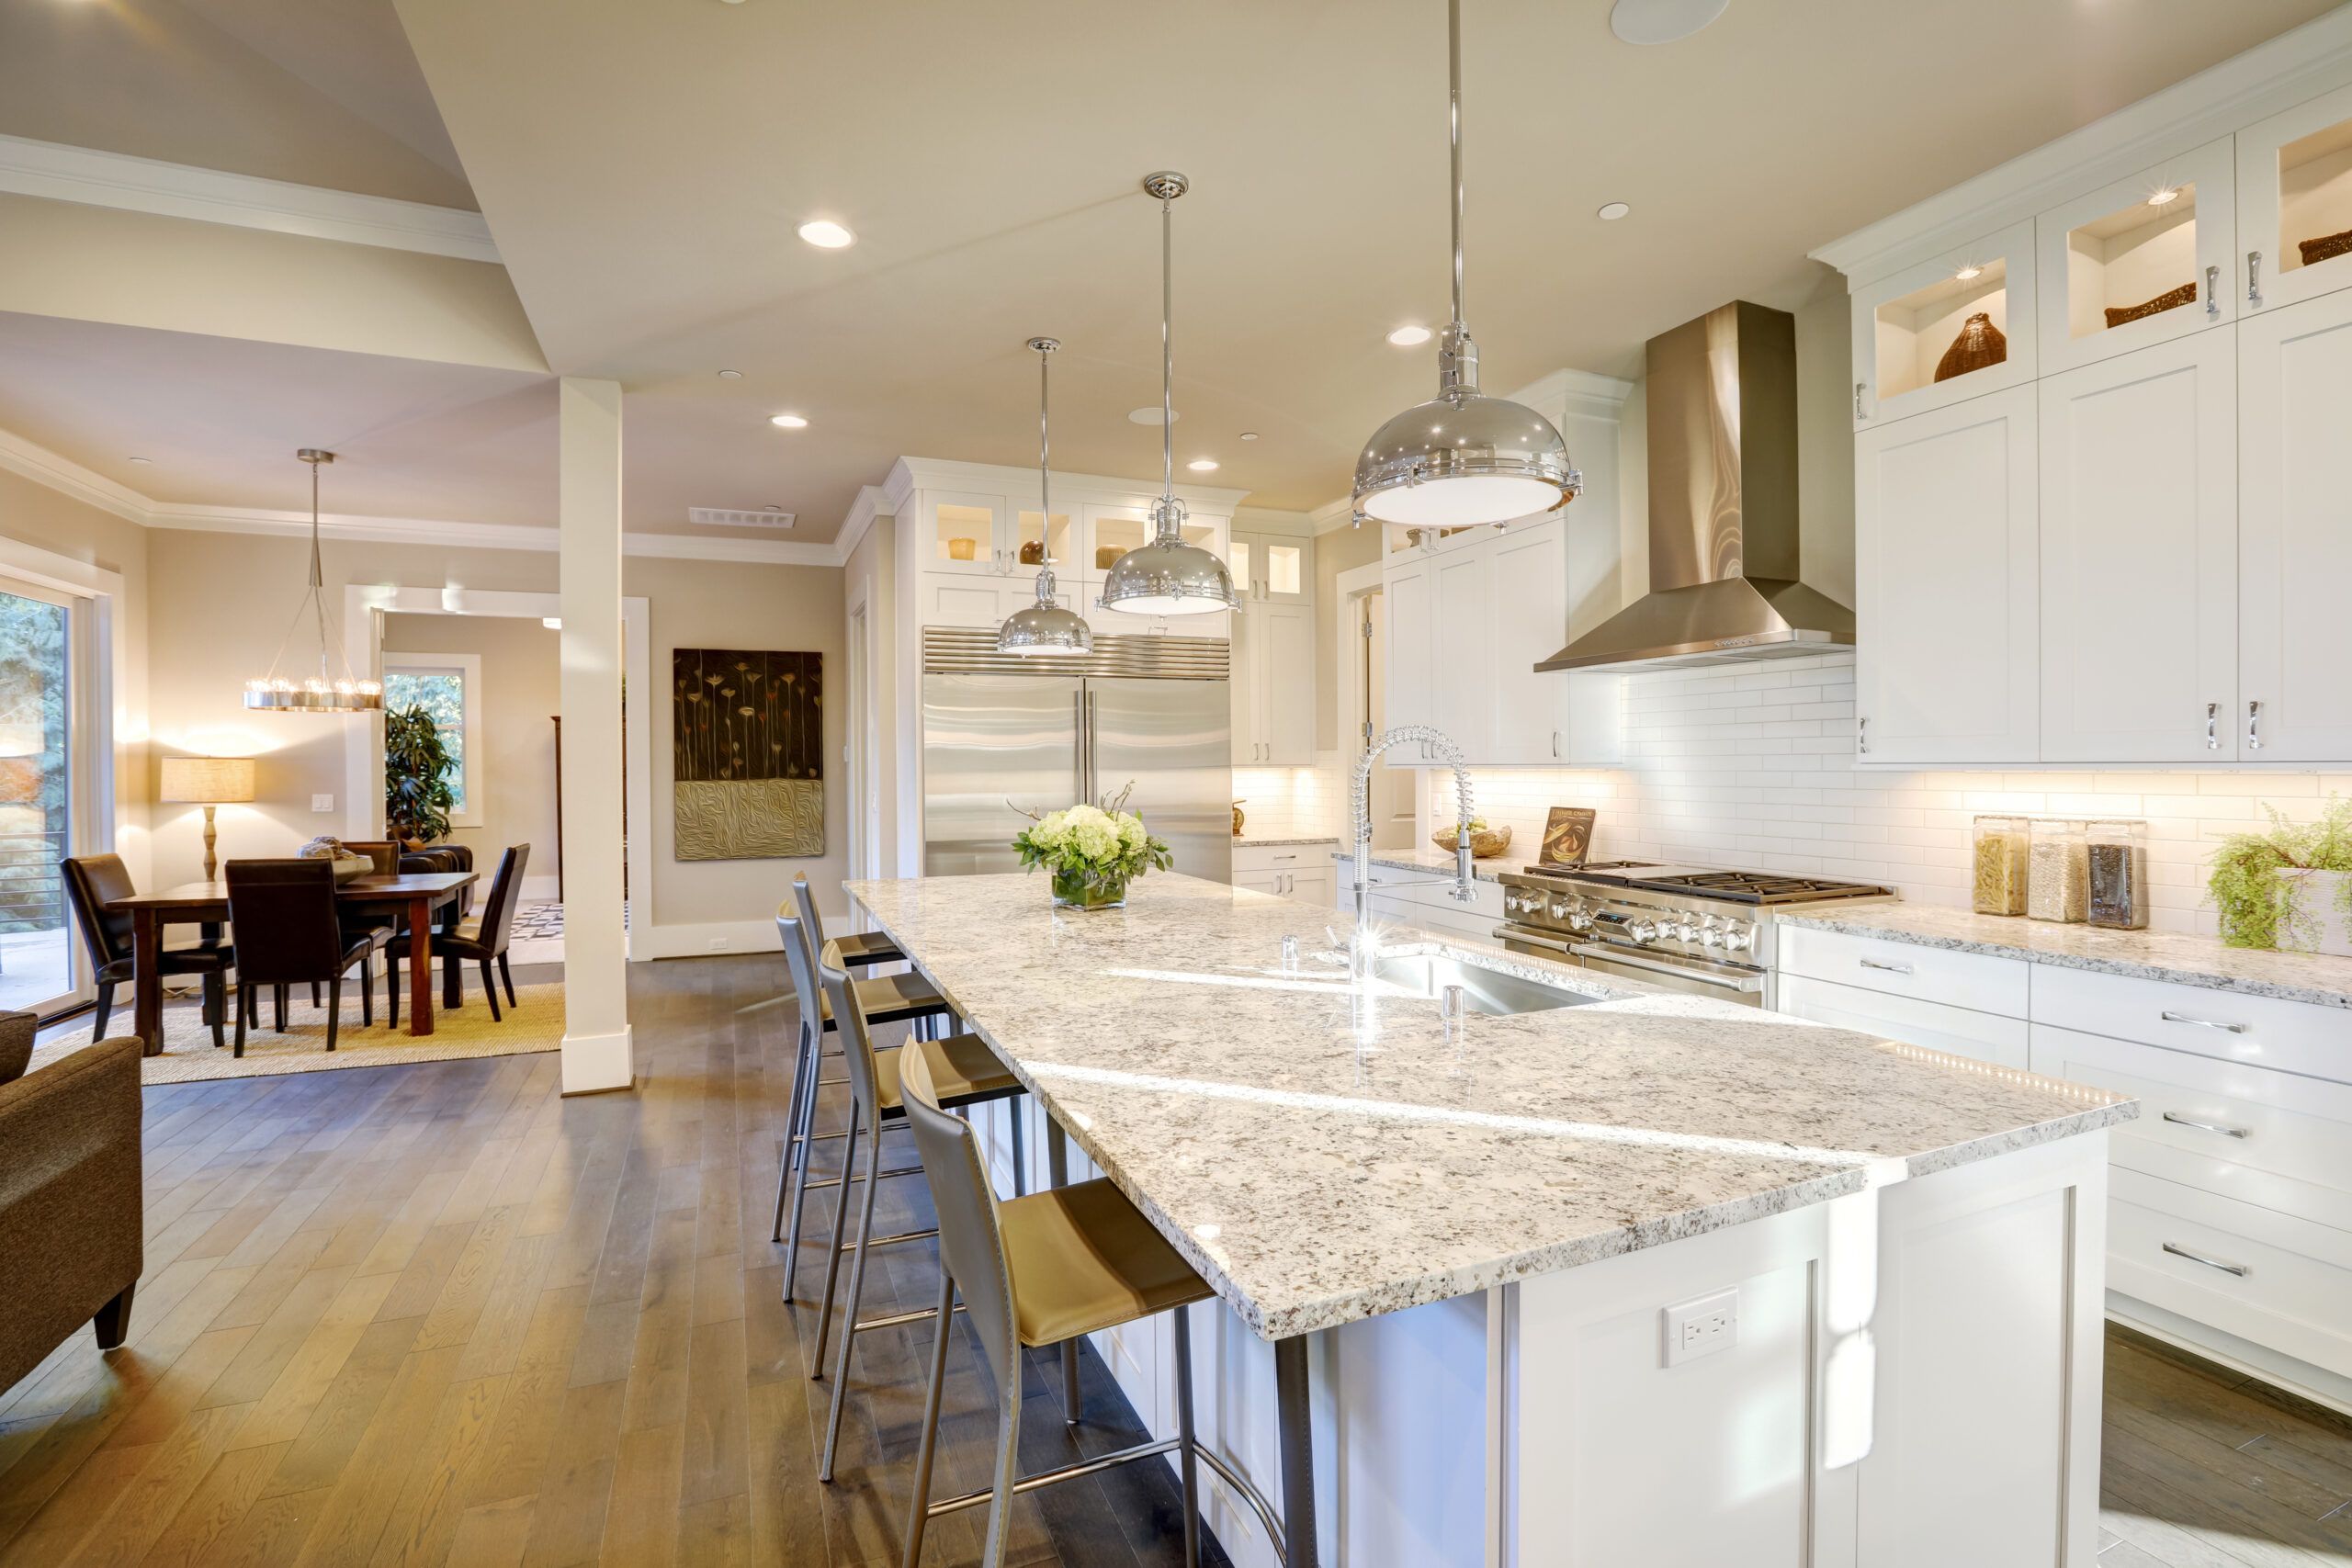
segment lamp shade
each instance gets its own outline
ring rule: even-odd
[[[255,767],[253,758],[174,757],[163,759],[161,802],[215,804],[250,802],[254,798]]]

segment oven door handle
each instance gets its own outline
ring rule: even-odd
[[[1759,995],[1765,988],[1765,976],[1759,972],[1751,975],[1729,973],[1719,966],[1702,966],[1659,960],[1604,943],[1579,943],[1566,949],[1572,954],[1679,978],[1696,981],[1724,989]]]
[[[1491,934],[1498,941],[1553,951],[1567,956],[1575,955],[1577,950],[1574,944],[1532,931],[1523,928],[1504,925],[1497,927]]]

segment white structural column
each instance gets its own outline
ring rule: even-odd
[[[623,625],[621,508],[621,389],[614,381],[565,378],[560,381],[560,467],[559,479],[562,837],[565,849],[565,967],[566,1030],[561,1047],[563,1092],[579,1093],[627,1088],[632,1077],[624,919]]]

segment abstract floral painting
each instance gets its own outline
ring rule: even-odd
[[[674,856],[681,861],[815,856],[824,853],[823,735],[820,653],[679,649],[673,652]]]

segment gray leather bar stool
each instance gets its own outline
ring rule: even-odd
[[[798,916],[786,908],[779,909],[778,922],[799,1013],[792,1092],[780,1165],[773,1238],[787,1245],[783,1298],[792,1299],[807,1192],[845,1183],[851,1177],[846,1162],[838,1177],[810,1179],[813,1145],[846,1134],[817,1134],[814,1122],[820,1090],[849,1080],[821,1078],[823,1036],[839,1028],[815,976],[816,952]],[[910,975],[859,979],[854,983],[869,1022],[913,1021],[920,1030],[946,1015],[945,1001],[921,977]],[[785,1214],[790,1209],[789,1234]]]
[[[830,939],[839,952],[845,969],[854,970],[886,963],[906,962],[906,955],[888,936],[877,932],[850,934]],[[809,932],[812,946],[821,953],[829,941],[819,915],[805,874],[795,874],[793,887],[796,906]]]
[[[990,1511],[982,1534],[984,1568],[1001,1568],[1013,1495],[1132,1461],[1177,1452],[1182,1479],[1184,1562],[1199,1563],[1197,1463],[1205,1461],[1232,1482],[1239,1479],[1194,1438],[1188,1306],[1211,1297],[1209,1287],[1107,1179],[1098,1179],[998,1202],[983,1172],[976,1139],[967,1122],[946,1113],[944,1094],[956,1068],[936,1043],[914,1042],[899,1054],[900,1100],[937,1207],[943,1271],[927,1392],[901,1562],[915,1568],[929,1518],[986,1502]],[[1023,1387],[1021,1349],[1056,1345],[1171,1309],[1174,1313],[1178,1435],[1024,1477],[1016,1471]],[[958,1291],[996,1384],[999,1431],[990,1488],[933,1503],[931,1480]],[[1269,1508],[1248,1488],[1250,1502],[1280,1546]]]
[[[842,1252],[852,1254],[829,1414],[819,1469],[820,1480],[831,1481],[844,1406],[852,1352],[856,1335],[930,1316],[922,1310],[861,1321],[858,1315],[868,1249],[932,1237],[936,1228],[877,1236],[873,1235],[873,1219],[881,1169],[881,1131],[904,1122],[899,1071],[908,1051],[876,1052],[853,981],[838,961],[838,950],[830,943],[819,957],[820,982],[837,1021],[854,1096],[844,1170],[854,1158],[858,1132],[866,1134],[866,1167],[855,1240],[843,1247],[850,1190],[845,1182],[838,1192],[825,1289],[820,1309],[810,1376],[820,1377]],[[969,1033],[918,1043],[930,1052],[933,1101],[944,1109],[968,1111],[969,1107],[1023,1094],[1022,1083],[982,1039]],[[1023,1186],[1025,1162],[1020,1115],[1012,1117],[1012,1147],[1016,1190]]]

